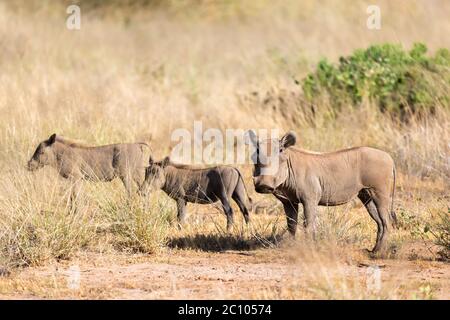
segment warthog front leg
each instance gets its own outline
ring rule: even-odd
[[[288,230],[292,237],[295,237],[298,221],[298,209],[299,204],[295,202],[285,201],[282,202],[286,216],[287,222]]]
[[[126,175],[120,177],[123,183],[128,195],[128,197],[131,197],[132,193],[132,178],[130,174],[126,174]]]
[[[317,204],[307,201],[309,202],[303,202],[304,216],[305,217],[304,222],[304,227],[305,229],[307,234],[314,237],[316,232],[316,222],[317,208]]]
[[[76,212],[76,201],[78,198],[80,194],[81,190],[81,181],[79,180],[73,180],[72,183],[70,191],[69,202],[69,211],[72,212]]]
[[[185,222],[186,210],[186,201],[182,199],[178,199],[177,202],[177,215],[178,227],[180,230],[182,226]]]

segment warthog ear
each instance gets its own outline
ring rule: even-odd
[[[150,166],[153,165],[154,161],[151,155],[149,158],[149,164]]]
[[[244,140],[247,145],[251,144],[256,147],[258,144],[258,138],[254,130],[248,130],[244,135]]]
[[[296,135],[293,131],[290,131],[284,135],[280,140],[280,151],[281,151],[293,145],[295,145],[296,141],[297,140]]]
[[[56,133],[55,133],[53,134],[52,134],[46,142],[47,145],[52,145],[56,140]]]
[[[168,164],[169,166],[170,160],[169,156],[166,156],[161,162],[161,167],[163,167],[163,168],[167,166]]]

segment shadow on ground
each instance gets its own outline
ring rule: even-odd
[[[220,252],[228,250],[248,251],[263,248],[271,248],[279,246],[283,236],[283,234],[265,237],[254,236],[250,239],[233,235],[208,235],[196,234],[198,235],[176,237],[169,240],[168,245],[170,248],[185,249],[193,249],[212,252]]]

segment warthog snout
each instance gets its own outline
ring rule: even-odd
[[[264,193],[268,194],[269,193],[273,193],[274,189],[274,188],[269,186],[263,185],[255,185],[255,191],[259,193],[263,193],[264,195]]]
[[[29,160],[26,167],[29,171],[34,171],[38,169],[39,167],[39,163],[36,161],[32,159],[33,160]]]
[[[148,184],[149,183],[144,182],[138,189],[138,191],[137,191],[140,196],[147,196],[149,194],[150,188]]]
[[[277,186],[275,177],[269,176],[265,176],[259,175],[261,176],[257,176],[253,177],[254,187],[255,187],[255,191],[259,193],[268,194],[273,193],[276,187]]]

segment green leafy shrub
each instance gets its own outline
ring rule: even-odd
[[[308,100],[312,101],[326,97],[337,111],[345,104],[359,105],[365,97],[376,103],[382,112],[391,112],[394,116],[413,114],[434,113],[437,105],[449,106],[450,100],[448,92],[450,84],[450,51],[446,49],[440,49],[431,57],[426,55],[427,49],[424,44],[416,43],[410,51],[405,51],[401,46],[392,44],[375,45],[365,49],[358,49],[350,57],[341,57],[337,65],[331,63],[324,59],[318,63],[316,71],[310,74],[304,79],[302,84],[304,93]]]
[[[399,211],[399,221],[398,228],[405,230],[409,230],[411,235],[415,239],[421,239],[427,242],[432,242],[441,249],[436,253],[442,260],[450,260],[450,207],[448,207],[447,212],[438,212],[435,218],[426,220],[417,216],[413,215],[406,211],[402,210]]]
[[[446,260],[450,260],[450,206],[447,213],[443,213],[439,215],[439,219],[436,224],[432,227],[428,226],[426,231],[431,233],[434,239],[435,244],[443,248],[438,253],[442,259]]]

